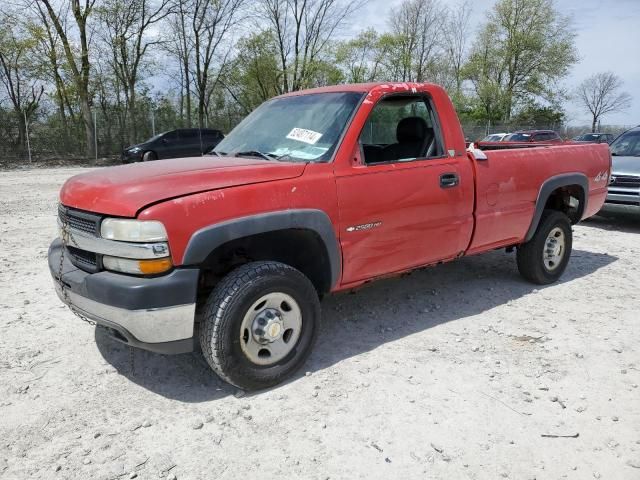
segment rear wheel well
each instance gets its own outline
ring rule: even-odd
[[[554,210],[563,212],[568,216],[572,224],[578,223],[581,219],[584,212],[585,204],[585,192],[581,185],[574,184],[556,188],[548,197],[544,206],[544,210]]]
[[[221,245],[211,252],[200,266],[202,270],[198,297],[208,295],[215,285],[232,270],[246,263],[257,261],[277,261],[288,265],[298,270],[308,277],[320,295],[328,292],[331,287],[331,266],[327,249],[319,235],[311,229],[284,229],[252,235],[232,240]]]

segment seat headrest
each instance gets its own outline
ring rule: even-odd
[[[397,126],[396,138],[399,143],[418,142],[424,140],[427,134],[428,127],[426,121],[420,117],[407,117],[400,121]]]

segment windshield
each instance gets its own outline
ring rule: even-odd
[[[635,131],[630,131],[623,134],[614,141],[610,146],[612,155],[623,156],[640,156],[640,129]]]
[[[142,143],[148,143],[156,140],[159,139],[169,132],[162,132],[150,138],[144,142]]]
[[[330,160],[333,153],[350,117],[363,94],[354,92],[322,93],[276,98],[264,103],[255,110],[230,132],[228,136],[217,145],[214,152],[227,155],[245,154],[254,156],[281,157],[292,160],[320,162]]]

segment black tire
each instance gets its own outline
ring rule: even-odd
[[[225,381],[245,390],[258,390],[278,384],[291,375],[302,366],[309,355],[316,339],[320,324],[320,306],[317,292],[308,278],[296,269],[282,263],[271,261],[261,261],[244,264],[230,273],[212,290],[205,307],[204,316],[201,322],[199,338],[203,354],[210,367]],[[289,353],[279,361],[270,365],[257,365],[244,352],[240,343],[243,319],[253,304],[264,296],[274,292],[287,294],[293,298],[300,310],[302,319],[302,327],[297,341]]]
[[[151,151],[148,151],[143,154],[142,159],[143,162],[157,160],[158,158],[155,152]]]
[[[552,283],[558,280],[565,270],[571,256],[572,244],[572,236],[571,221],[563,212],[552,210],[545,210],[534,235],[531,240],[517,247],[517,263],[520,274],[527,280],[533,283],[543,285]],[[551,232],[557,228],[564,234],[564,244],[561,259],[549,269],[544,260],[544,253],[547,246],[547,240]]]

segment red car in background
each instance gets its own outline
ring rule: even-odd
[[[510,134],[501,141],[497,142],[478,142],[477,147],[481,149],[489,149],[494,150],[498,149],[521,148],[551,144],[558,144],[564,142],[557,132],[550,130],[521,130]]]

